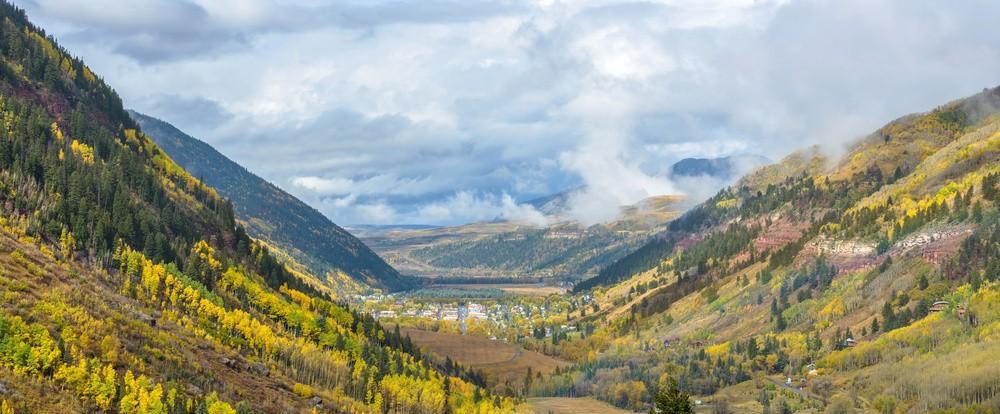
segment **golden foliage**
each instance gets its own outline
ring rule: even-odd
[[[119,413],[124,414],[166,414],[167,410],[163,400],[163,389],[161,384],[155,384],[142,374],[137,378],[133,375],[132,371],[128,370],[125,375],[123,385],[123,395],[119,403]]]
[[[729,348],[730,342],[725,342],[713,345],[705,348],[705,353],[713,358],[717,358],[725,355],[729,352]]]
[[[71,145],[71,151],[86,164],[93,164],[94,160],[94,151],[92,147],[86,144],[82,143],[75,139],[73,139]]]
[[[312,397],[314,393],[313,389],[308,385],[300,383],[295,383],[292,389],[293,393],[301,397],[306,398]]]
[[[96,76],[93,73],[86,65],[82,65],[82,70],[84,78],[88,83],[93,84],[97,82]]]
[[[12,369],[15,373],[24,374],[41,374],[53,368],[61,356],[61,352],[58,346],[44,326],[37,324],[27,324],[19,316],[5,317],[0,313],[0,364]]]
[[[97,360],[80,358],[77,365],[61,365],[54,375],[54,378],[62,381],[81,398],[92,402],[102,410],[109,410],[116,395],[116,373],[113,367],[109,364],[102,367]]]
[[[439,413],[443,409],[445,396],[440,381],[423,380],[411,377],[399,375],[391,375],[383,378],[381,382],[383,404],[392,412],[425,413]]]
[[[830,302],[819,311],[819,316],[825,320],[830,321],[838,318],[844,315],[846,311],[843,301],[840,297],[834,297]]]

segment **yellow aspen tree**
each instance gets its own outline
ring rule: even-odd
[[[96,77],[91,70],[87,66],[83,65],[82,70],[84,78],[91,84],[96,83],[97,80]]]
[[[63,256],[66,260],[73,260],[75,251],[76,244],[75,239],[72,233],[63,228],[60,237],[60,244],[61,252]]]
[[[141,374],[137,379],[131,371],[127,371],[124,380],[124,393],[119,404],[119,412],[122,414],[166,414],[166,408],[163,402],[163,390],[162,385],[158,384],[154,386],[148,378]]]
[[[94,160],[94,153],[93,148],[86,144],[82,143],[75,139],[73,139],[70,146],[73,153],[77,156],[86,164],[93,164]]]
[[[75,390],[80,390],[83,386],[88,370],[88,361],[81,357],[77,365],[72,365],[64,364],[59,367],[54,374],[55,379],[63,381],[71,388]]]
[[[127,370],[125,375],[123,385],[123,394],[121,397],[119,404],[119,412],[124,413],[136,413],[139,403],[138,401],[139,397],[137,388],[135,382],[135,378],[131,370]]]
[[[92,375],[90,387],[88,390],[97,406],[106,411],[110,409],[116,394],[116,373],[112,365],[108,364],[101,369],[100,372],[95,371]]]
[[[71,62],[67,57],[63,57],[60,67],[67,75],[71,80],[75,80],[77,76],[77,73]]]
[[[113,364],[117,362],[118,358],[118,349],[120,344],[117,338],[111,335],[105,335],[102,339],[100,346],[102,355],[105,361]]]
[[[236,410],[232,408],[229,404],[219,399],[217,393],[213,392],[206,397],[206,406],[208,414],[237,414]]]
[[[50,126],[51,131],[53,136],[55,137],[58,142],[62,142],[63,140],[63,134],[61,130],[56,122],[52,122]]]

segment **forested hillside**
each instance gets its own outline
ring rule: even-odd
[[[447,277],[468,277],[537,278],[575,281],[593,276],[600,268],[621,258],[629,251],[641,245],[665,223],[679,214],[683,207],[684,198],[677,196],[660,196],[649,198],[635,205],[624,207],[616,221],[588,226],[570,221],[560,222],[544,227],[538,227],[508,222],[477,223],[452,227],[390,232],[365,239],[391,263],[410,274]]]
[[[603,270],[599,276],[576,286],[581,294],[593,295],[598,304],[578,314],[575,323],[595,330],[552,343],[556,354],[578,362],[575,368],[531,386],[537,396],[571,396],[587,393],[621,407],[647,411],[660,387],[672,382],[718,412],[820,412],[837,413],[998,412],[1000,404],[1000,286],[1000,87],[925,112],[899,118],[854,144],[845,156],[832,160],[813,148],[797,152],[779,163],[759,169],[677,219],[657,239]]]
[[[512,412],[513,401],[486,394],[462,378],[445,376],[405,338],[384,329],[368,315],[355,313],[313,288],[281,264],[263,243],[253,240],[236,220],[232,203],[179,166],[132,121],[115,92],[101,78],[26,19],[24,12],[3,1],[0,5],[0,206],[0,406],[2,414],[97,412],[134,413],[367,413]]]
[[[217,151],[211,146],[184,133],[168,123],[140,113],[129,112],[149,137],[184,169],[219,191],[221,195],[233,202],[237,220],[244,225],[251,237],[265,240],[280,247],[313,272],[331,279],[340,277],[339,271],[363,283],[393,290],[410,288],[413,284],[411,280],[402,276],[355,237],[331,221],[318,211],[274,185],[262,179]]]

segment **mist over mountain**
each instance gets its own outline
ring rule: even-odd
[[[758,167],[771,162],[766,157],[755,155],[733,155],[716,158],[684,158],[671,165],[667,178],[671,180],[677,190],[676,194],[653,194],[653,196],[662,195],[674,195],[685,196],[690,200],[696,202],[707,196],[701,197],[701,193],[712,192]],[[573,198],[580,195],[588,188],[584,185],[575,187],[553,194],[527,200],[523,203],[536,209],[547,216],[564,216],[570,211]]]

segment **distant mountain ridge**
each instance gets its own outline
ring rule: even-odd
[[[542,213],[549,216],[562,214],[566,210],[570,198],[577,193],[585,190],[586,186],[578,186],[560,192],[532,199],[526,201],[525,203],[533,207]]]
[[[735,155],[716,158],[686,158],[679,161],[672,166],[670,174],[674,177],[686,176],[690,177],[703,176],[710,176],[722,179],[728,179],[735,178],[736,175],[742,174],[755,167],[770,163],[770,160],[765,157],[756,155]]]
[[[233,161],[206,143],[188,135],[167,122],[130,110],[131,115],[164,151],[191,174],[200,177],[233,202],[237,218],[244,223],[250,235],[276,244],[320,276],[335,269],[369,285],[395,290],[410,288],[412,282],[389,265],[358,239],[313,208]]]
[[[509,278],[574,280],[595,275],[598,269],[620,258],[627,252],[643,244],[649,236],[662,230],[663,225],[682,212],[685,198],[680,196],[659,196],[648,198],[630,206],[623,206],[616,220],[592,226],[584,226],[572,221],[556,221],[545,227],[537,227],[510,221],[495,221],[472,223],[460,226],[408,229],[397,228],[390,231],[370,232],[359,232],[360,237],[394,266],[407,274],[426,277],[489,278]],[[539,204],[542,211],[557,204],[562,197],[557,195]],[[559,210],[557,206],[546,213],[556,218]]]

